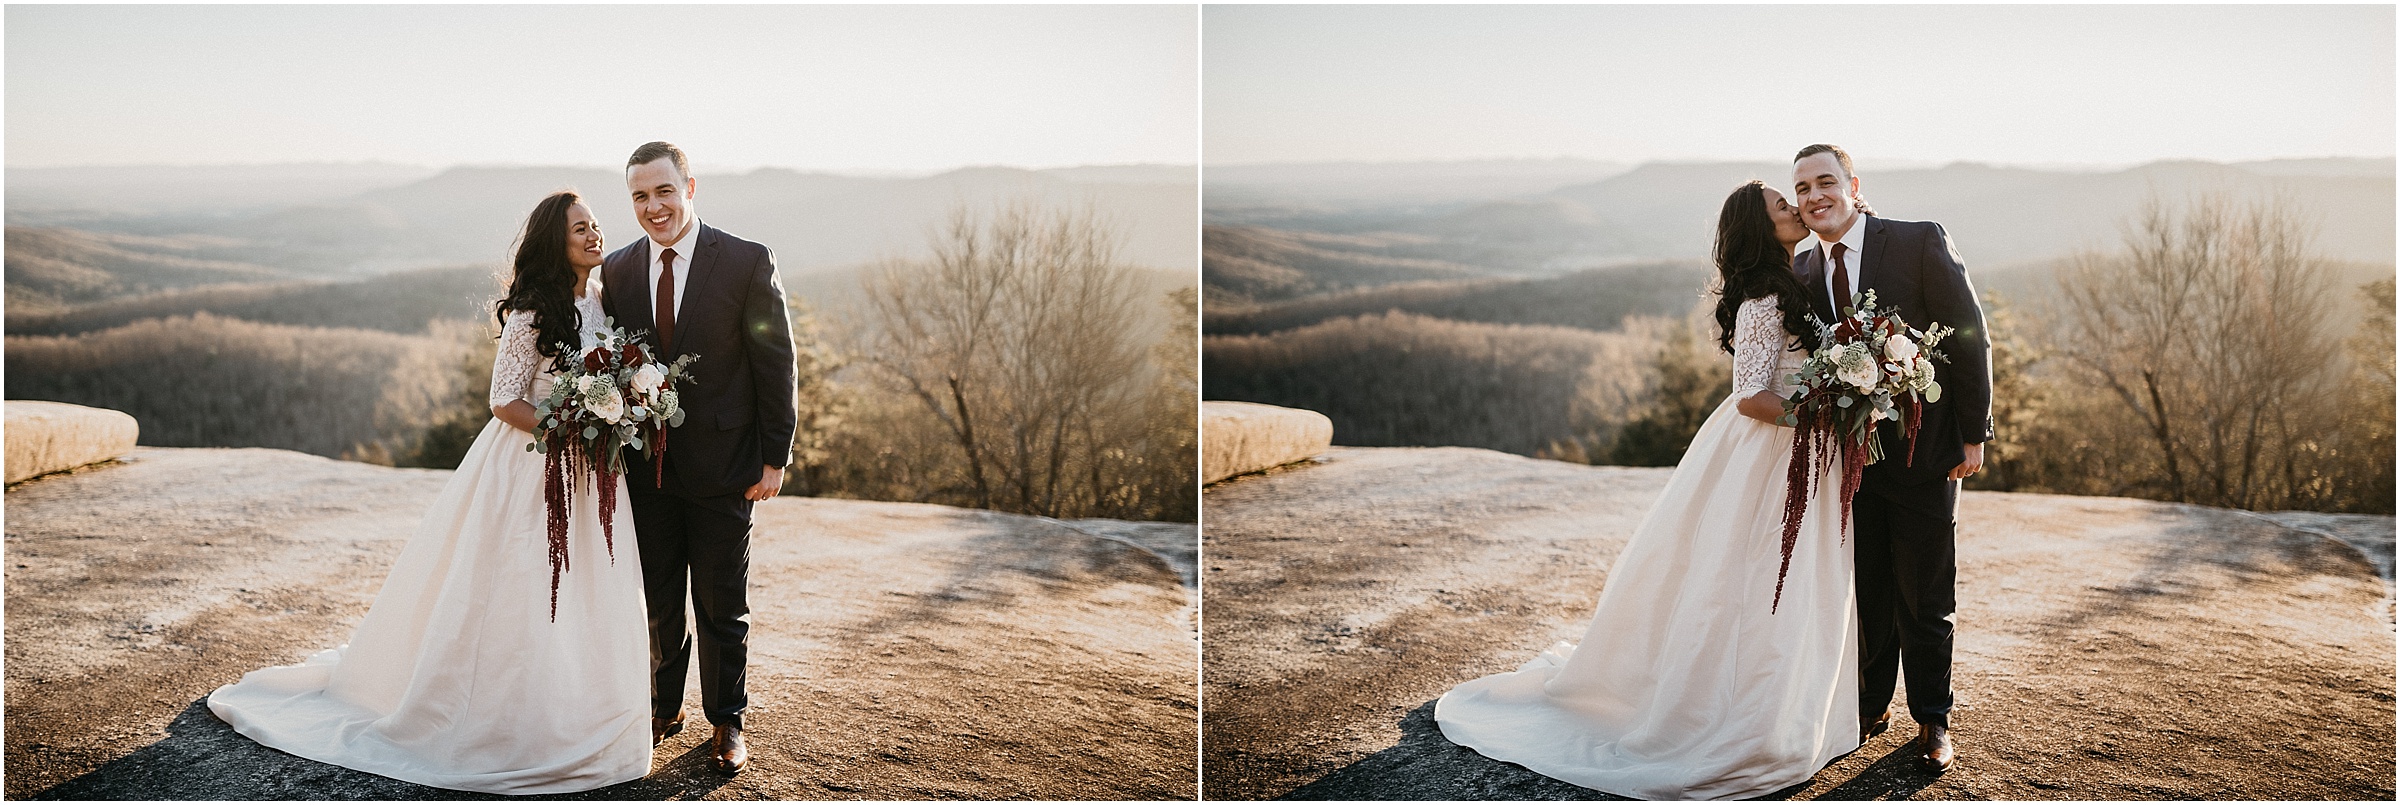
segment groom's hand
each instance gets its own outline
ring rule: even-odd
[[[1977,473],[1983,466],[1983,443],[1972,443],[1964,445],[1964,460],[1949,473],[1949,479],[1954,480],[1960,480]]]
[[[783,476],[783,469],[771,466],[765,466],[759,483],[745,491],[744,496],[748,501],[762,501],[776,496],[779,492]]]

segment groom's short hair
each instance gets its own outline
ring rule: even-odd
[[[685,153],[678,147],[671,143],[663,141],[653,141],[639,146],[631,155],[625,167],[628,169],[664,158],[670,158],[679,175],[685,178],[691,177]],[[1846,156],[1843,165],[1847,168]]]
[[[1843,149],[1836,145],[1820,143],[1807,146],[1799,151],[1792,160],[1796,163],[1815,154],[1828,153],[1833,154],[1845,178],[1854,178],[1855,174],[1851,159]]]

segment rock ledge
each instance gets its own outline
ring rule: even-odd
[[[1317,412],[1252,403],[1209,401],[1202,406],[1202,464],[1204,483],[1212,483],[1236,476],[1265,470],[1318,456],[1330,446],[1333,428],[1329,418]]]
[[[134,448],[140,428],[133,416],[117,411],[49,401],[13,400],[5,403],[6,482],[11,484],[34,477],[121,457]]]

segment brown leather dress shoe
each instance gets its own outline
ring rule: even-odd
[[[653,717],[653,747],[657,746],[667,738],[678,734],[685,725],[685,713],[680,710],[670,719]]]
[[[1891,710],[1887,707],[1882,713],[1871,721],[1862,718],[1860,743],[1862,744],[1888,730],[1892,714]]]
[[[1955,763],[1955,746],[1946,727],[1920,724],[1920,734],[1911,745],[1934,773],[1939,774],[1948,771]]]
[[[740,728],[726,725],[716,725],[712,739],[712,763],[718,770],[729,774],[738,773],[747,765],[748,753]]]

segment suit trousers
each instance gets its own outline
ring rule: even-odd
[[[746,590],[752,503],[736,493],[701,500],[672,494],[630,494],[644,579],[653,672],[653,714],[668,719],[681,709],[696,631],[686,627],[686,584],[696,629],[703,711],[710,723],[739,728],[746,705],[746,636],[751,622]]]
[[[1889,708],[1900,668],[1906,671],[1909,714],[1918,722],[1947,728],[1952,703],[1951,676],[1955,614],[1955,507],[1960,484],[1937,475],[1930,478],[1876,477],[1865,478],[1853,508],[1856,586],[1860,630],[1860,698],[1862,722],[1875,718]]]

